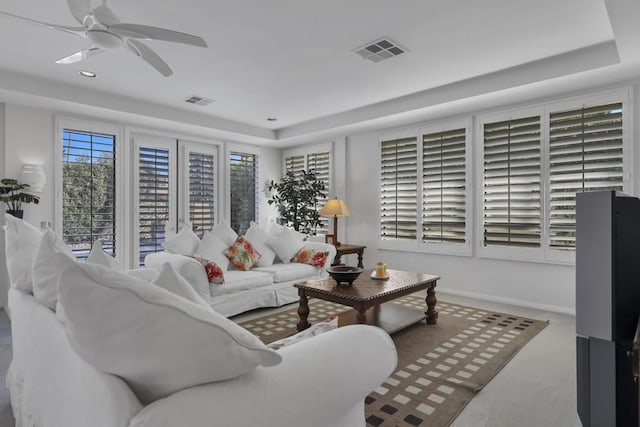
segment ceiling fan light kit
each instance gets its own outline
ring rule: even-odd
[[[106,4],[106,0],[98,7],[91,9],[91,0],[67,0],[71,14],[83,27],[71,27],[47,23],[0,11],[0,15],[39,25],[80,36],[90,41],[92,46],[55,61],[59,64],[70,64],[78,62],[110,49],[124,48],[140,58],[166,77],[170,76],[173,72],[166,62],[154,51],[139,40],[160,40],[200,47],[207,47],[206,43],[201,37],[162,28],[136,24],[121,23]]]

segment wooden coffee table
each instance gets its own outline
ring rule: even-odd
[[[301,331],[309,327],[308,319],[309,311],[308,298],[316,298],[352,307],[355,309],[339,315],[339,326],[352,323],[369,324],[381,327],[391,334],[426,318],[427,324],[436,324],[438,315],[436,308],[437,300],[435,292],[436,283],[440,276],[394,270],[388,270],[389,280],[378,280],[370,278],[371,270],[364,270],[351,286],[339,285],[331,278],[320,280],[313,280],[293,285],[298,288],[299,300],[297,330]],[[384,304],[397,298],[414,293],[427,288],[426,305],[426,313],[397,304]]]

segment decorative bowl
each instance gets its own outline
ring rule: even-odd
[[[345,283],[350,287],[355,279],[362,273],[363,269],[359,267],[349,266],[334,266],[327,268],[327,271],[331,277],[335,280],[338,286]]]

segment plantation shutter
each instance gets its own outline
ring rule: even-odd
[[[201,239],[205,230],[211,230],[214,224],[215,190],[215,158],[213,154],[206,154],[193,151],[189,151],[188,155],[189,203],[189,220],[193,230]]]
[[[541,241],[540,136],[540,116],[531,117],[484,124],[484,204],[483,209],[484,231],[484,246],[499,245],[525,247],[540,247]]]
[[[169,218],[169,195],[170,191],[169,184],[169,150],[160,148],[140,147],[139,152],[139,220],[138,224],[139,232],[139,259],[140,265],[144,265],[144,259],[148,254],[163,251],[161,244],[165,239],[165,224]]]
[[[380,194],[381,238],[385,240],[392,239],[415,240],[417,235],[417,141],[416,137],[406,138],[381,142],[381,171]]]
[[[116,252],[115,169],[115,136],[69,129],[64,129],[62,133],[63,157],[62,190],[62,232],[64,240],[79,259],[86,259],[94,241],[101,240],[104,251],[115,257]]]
[[[549,231],[551,248],[562,250],[575,249],[575,197],[577,192],[608,189],[621,191],[623,187],[623,152],[622,103],[609,104],[554,113],[550,114],[550,220]]]
[[[423,148],[422,155],[423,169],[422,242],[430,242],[465,243],[466,221],[466,176],[465,172],[466,156],[466,128],[458,129],[423,135]]]
[[[296,155],[294,156],[290,156],[285,159],[285,168],[286,172],[293,172],[295,175],[305,169],[305,155]]]
[[[318,181],[324,182],[325,187],[325,194],[329,196],[330,190],[330,152],[322,152],[320,153],[307,154],[307,171],[314,173]],[[320,217],[316,232],[322,234],[328,233],[329,227],[329,218],[325,217]],[[327,202],[327,197],[318,199],[318,210]]]
[[[250,226],[250,222],[254,221],[258,218],[259,194],[257,174],[257,156],[250,154],[232,152],[230,155],[230,170],[231,228],[239,234],[244,234]]]

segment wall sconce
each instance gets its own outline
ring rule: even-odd
[[[30,164],[24,164],[19,177],[20,182],[30,185],[28,192],[33,193],[40,193],[44,190],[47,180],[46,174],[42,165]]]

